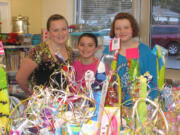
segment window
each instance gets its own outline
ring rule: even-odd
[[[89,30],[97,30],[110,28],[110,26],[114,16],[119,12],[127,12],[131,13],[132,11],[132,0],[76,0],[75,5],[76,3],[75,14],[76,17],[75,22],[77,24],[84,24],[82,25],[86,26],[86,31],[89,27]]]
[[[176,1],[178,0],[166,0],[166,2],[163,1],[165,0],[152,0],[152,26],[151,41],[152,47],[156,44],[162,46],[168,50],[168,56],[166,60],[166,68],[175,69],[180,69],[180,11],[179,6],[180,4]]]
[[[161,35],[170,34],[178,34],[180,31],[179,32],[180,26],[172,25],[157,25],[159,26],[153,25],[152,28],[152,34],[163,34]]]
[[[98,41],[99,45],[109,45],[111,39],[109,35],[110,29],[110,27],[115,15],[120,12],[125,12],[132,13],[132,0],[75,0],[75,10],[74,14],[75,18],[74,23],[78,25],[79,25],[79,29],[75,31],[78,33],[71,33],[71,39],[70,41],[76,49],[77,42],[77,38],[80,34],[80,32],[92,32],[98,36]]]

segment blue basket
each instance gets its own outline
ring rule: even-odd
[[[34,34],[32,38],[32,45],[40,44],[41,42],[41,34]]]

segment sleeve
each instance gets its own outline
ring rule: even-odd
[[[104,55],[109,53],[109,46],[105,46],[104,51],[103,49],[103,53]]]
[[[147,72],[149,72],[152,76],[153,77],[152,80],[153,81],[149,83],[151,90],[149,94],[149,97],[153,100],[158,96],[157,81],[157,67],[156,56],[152,53],[150,48],[146,45],[143,45],[140,49],[140,74],[142,74],[142,75]]]
[[[32,48],[28,51],[27,56],[29,58],[38,64],[42,61],[41,60],[40,53],[42,53],[41,47],[42,46],[38,45],[37,46]]]

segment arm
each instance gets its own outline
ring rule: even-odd
[[[152,82],[149,83],[150,87],[152,90],[149,95],[150,98],[154,100],[158,95],[157,86],[157,67],[156,56],[153,54],[152,53],[149,47],[144,45],[145,46],[141,46],[140,51],[141,52],[140,55],[140,71],[141,75],[142,75],[148,71],[149,71],[149,72],[153,77],[153,78]]]
[[[16,75],[16,80],[17,82],[20,86],[25,92],[28,92],[28,80],[31,74],[35,69],[36,68],[38,67],[38,64],[33,61],[29,58],[25,58],[22,63],[19,70],[18,71]]]

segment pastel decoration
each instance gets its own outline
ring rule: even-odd
[[[126,49],[126,58],[129,59],[138,59],[139,57],[139,49],[137,48],[129,48],[131,49]]]
[[[138,109],[138,114],[139,118],[137,118],[136,123],[137,127],[141,125],[139,124],[142,123],[142,124],[147,121],[147,108],[146,101],[142,101],[138,104],[137,111]],[[146,98],[147,96],[147,79],[143,76],[141,76],[139,77],[140,83],[139,98]]]
[[[97,133],[99,129],[99,123],[96,121],[90,120],[86,123],[83,123],[80,134],[78,135],[97,135]]]
[[[122,103],[122,90],[120,78],[118,74],[116,74],[117,80],[119,85],[118,88],[118,101],[119,105],[117,106],[121,106],[121,109],[122,109],[122,105],[121,105]],[[121,122],[121,124],[122,124],[122,123]]]
[[[94,95],[94,97],[96,101],[96,109],[94,114],[95,116],[91,119],[97,121],[98,117],[98,115],[100,107],[101,93],[101,91],[97,91],[93,93]]]
[[[0,41],[0,55],[4,55],[4,50],[2,41]]]
[[[93,90],[95,91],[102,90],[102,87],[103,83],[102,83],[105,79],[106,81],[105,67],[105,65],[103,61],[101,60],[99,63],[95,77],[95,81],[92,85]]]
[[[168,52],[166,49],[158,45],[154,45],[156,46],[154,47],[152,52],[157,56],[157,79],[158,87],[161,91],[165,83],[165,68],[166,70],[165,63],[165,58]]]
[[[2,68],[0,64],[0,115],[1,113],[0,122],[0,131],[2,134],[3,130],[5,134],[6,132],[8,127],[9,117],[10,112],[9,103],[9,99],[7,86],[7,82],[6,73],[3,67]]]
[[[112,69],[108,76],[109,79],[111,79],[112,75],[115,73],[117,66],[118,52],[118,50],[116,50],[114,56],[114,58],[111,64],[111,69]]]
[[[127,62],[128,60],[129,74],[129,82],[131,85],[130,95],[126,94],[125,100],[127,100],[131,97],[130,96],[134,98],[137,97],[138,97],[138,90],[139,92],[138,83],[138,78],[140,75],[139,63],[139,59],[128,59]],[[125,105],[129,104],[130,102],[129,100]]]
[[[117,64],[117,62],[119,51],[121,45],[120,42],[120,38],[113,38],[111,41],[109,49],[110,53],[111,51],[115,51],[114,56],[114,58],[111,64],[111,69],[112,69],[108,76],[109,81],[110,80],[113,74],[116,70]]]
[[[79,135],[80,131],[81,131],[81,127],[76,125],[71,124],[67,124],[67,127],[68,135]]]
[[[103,83],[106,79],[105,69],[105,65],[103,61],[103,59],[102,59],[99,64],[97,70],[95,77],[95,81],[92,85],[93,92],[94,98],[96,101],[96,109],[94,114],[95,116],[91,119],[97,121],[98,119],[98,115],[100,110],[101,100],[102,96],[101,98],[102,91],[102,87]],[[104,99],[106,98],[104,97],[103,97]]]
[[[105,107],[103,113],[101,122],[100,135],[119,135],[120,133],[120,111],[119,107]]]
[[[128,60],[129,68],[129,73],[130,81],[134,81],[136,78],[137,77],[140,75],[139,70],[139,64],[138,60],[134,59],[130,59]]]
[[[10,133],[10,135],[20,135],[19,131],[11,130]]]
[[[113,71],[115,70],[117,65],[117,61],[115,60],[113,61],[112,62],[111,67]]]

